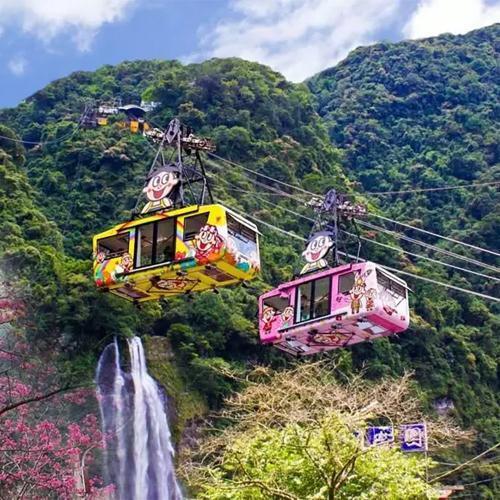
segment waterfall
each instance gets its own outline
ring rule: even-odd
[[[116,340],[105,348],[99,360],[96,377],[103,432],[107,436],[106,451],[106,480],[115,485],[115,499],[120,500],[182,500],[182,495],[175,476],[173,461],[174,451],[171,442],[170,432],[162,398],[156,382],[147,372],[144,350],[141,341],[137,336],[128,340],[131,369],[130,373],[123,372],[120,363],[118,344]]]

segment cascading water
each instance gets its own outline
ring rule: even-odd
[[[119,500],[182,500],[182,494],[175,477],[173,462],[173,450],[168,422],[160,392],[156,383],[147,371],[144,352],[141,340],[137,337],[128,340],[131,368],[130,374],[121,371],[118,344],[116,340],[105,348],[99,360],[96,376],[103,431],[108,438],[106,445],[107,454],[106,463],[108,480],[115,485],[115,497]]]

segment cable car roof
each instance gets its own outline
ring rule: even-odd
[[[127,114],[133,114],[134,116],[141,117],[147,112],[144,108],[138,105],[133,104],[129,104],[127,105],[121,106],[117,109]]]

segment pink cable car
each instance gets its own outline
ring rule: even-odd
[[[315,224],[322,230],[313,233],[303,254],[306,263],[299,277],[259,296],[259,330],[261,343],[272,344],[284,351],[297,356],[308,355],[331,350],[405,331],[409,325],[408,288],[405,281],[372,262],[358,262],[339,265],[337,254],[338,221],[341,215],[354,225],[354,216],[366,214],[366,209],[353,205],[338,198],[332,189],[317,206],[318,220]],[[332,248],[334,253],[334,267],[329,267],[326,257]],[[334,216],[327,219],[326,230],[324,221],[332,212]]]
[[[408,289],[405,282],[372,262],[361,262],[328,269],[302,276],[262,295],[259,299],[259,326],[260,338],[263,343],[272,344],[284,351],[296,355],[310,355],[401,332],[407,329],[409,325]]]

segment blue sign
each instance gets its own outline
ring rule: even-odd
[[[368,427],[366,434],[366,441],[368,446],[377,446],[385,444],[390,444],[394,442],[394,431],[392,426],[378,426],[376,427]]]
[[[404,452],[424,452],[428,450],[427,439],[427,431],[425,422],[423,423],[418,423],[403,425],[400,426],[400,432],[401,450]]]

